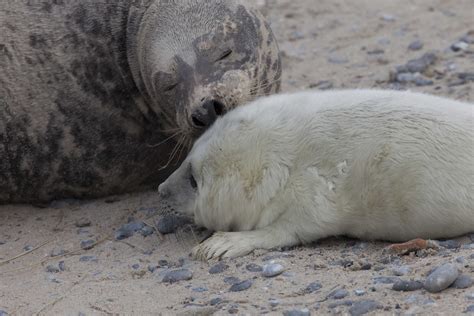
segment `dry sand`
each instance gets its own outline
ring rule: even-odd
[[[474,276],[474,248],[467,244],[460,249],[421,252],[417,255],[390,257],[381,252],[386,243],[336,239],[326,240],[311,246],[270,253],[263,251],[225,263],[229,269],[217,274],[209,274],[210,264],[189,260],[188,253],[198,237],[189,232],[167,235],[162,240],[155,234],[145,238],[138,234],[121,242],[114,240],[114,230],[127,222],[129,215],[141,220],[147,217],[147,212],[157,206],[157,194],[151,192],[93,201],[78,205],[62,202],[46,208],[18,205],[0,206],[0,309],[12,315],[135,315],[191,313],[209,314],[216,310],[218,314],[236,313],[241,314],[281,313],[290,310],[307,308],[311,314],[346,314],[355,302],[362,300],[375,300],[382,306],[371,314],[460,314],[474,303],[474,287],[466,289],[448,289],[438,294],[430,294],[423,290],[412,292],[398,292],[391,290],[390,279],[373,279],[378,276],[394,276],[393,269],[403,270],[402,279],[424,279],[430,270],[442,263],[453,262],[467,275]],[[474,43],[455,53],[450,47],[469,31],[474,29],[474,6],[472,0],[406,0],[394,1],[372,0],[296,0],[259,1],[278,38],[284,58],[283,91],[291,91],[309,87],[324,88],[389,87],[423,91],[474,102],[474,81],[460,79],[463,72],[474,73]],[[432,85],[420,86],[389,82],[389,74],[395,67],[433,50],[437,51],[437,60],[423,73],[423,78],[434,81]],[[277,255],[286,269],[285,274],[272,278],[265,278],[259,273],[248,271],[245,266],[251,262],[262,266],[269,255]],[[180,266],[193,272],[193,279],[172,284],[165,284],[160,281],[169,268],[163,266],[151,273],[147,267],[158,265],[159,260],[167,260],[171,268]],[[252,280],[252,287],[242,292],[229,292],[231,278],[227,277]],[[340,301],[326,297],[334,289],[348,289],[349,295]],[[312,282],[320,282],[322,288],[310,294],[300,291]],[[80,241],[94,239],[99,243],[90,250],[81,250]],[[58,267],[59,261],[64,261],[64,272],[47,272],[47,265]],[[424,44],[420,50],[408,50],[408,44],[418,39]],[[91,220],[90,227],[78,228],[75,224],[81,217]],[[49,256],[53,250],[65,250],[68,254],[55,257]],[[221,298],[222,303],[211,306],[210,299]],[[15,259],[29,245],[30,252]],[[365,292],[360,297],[355,294],[356,289]]]

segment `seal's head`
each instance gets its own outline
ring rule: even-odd
[[[220,118],[198,139],[182,164],[159,188],[160,199],[163,206],[190,217],[199,225],[215,231],[243,231],[264,227],[271,223],[287,209],[289,200],[284,190],[289,178],[289,167],[292,163],[294,142],[288,139],[292,133],[286,129],[282,116],[275,117],[268,111],[264,113],[259,113],[259,104],[252,103],[238,108]],[[265,116],[266,123],[257,122],[258,116]]]
[[[137,34],[133,36],[127,52],[135,81],[147,101],[142,110],[146,116],[154,115],[162,120],[166,117],[165,125],[169,130],[178,131],[178,136],[185,136],[181,140],[194,140],[215,121],[216,117],[241,104],[260,95],[270,94],[279,90],[281,71],[281,65],[278,46],[269,26],[260,13],[242,0],[214,0],[210,1],[196,0],[148,0],[149,4],[141,14],[134,14],[132,9],[129,19],[129,33],[135,30]]]

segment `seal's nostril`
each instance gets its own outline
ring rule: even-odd
[[[208,100],[201,104],[201,108],[196,109],[194,113],[190,116],[195,127],[202,128],[208,127],[212,125],[218,116],[225,114],[225,108],[224,104],[216,100]]]

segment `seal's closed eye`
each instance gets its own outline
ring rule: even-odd
[[[198,186],[196,181],[193,175],[191,174],[189,179],[190,181],[191,186],[193,189],[197,189],[197,185]]]

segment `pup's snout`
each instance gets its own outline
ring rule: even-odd
[[[225,111],[225,105],[219,101],[215,100],[205,100],[199,107],[195,109],[191,115],[191,119],[194,127],[202,129],[210,127],[214,122],[218,116],[223,115]]]
[[[164,199],[168,198],[171,194],[170,190],[165,186],[164,187],[164,183],[163,183],[159,185],[158,190],[159,195],[161,199]]]

